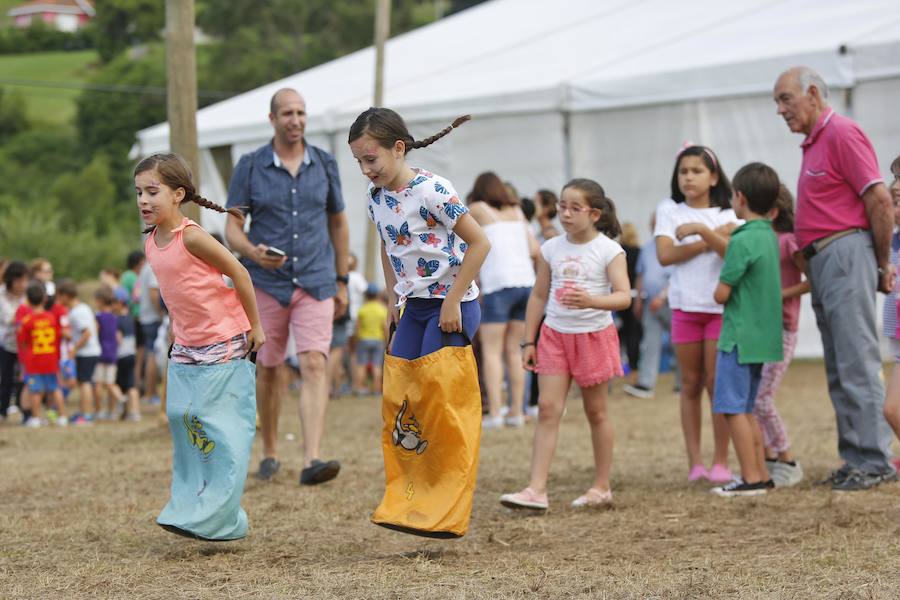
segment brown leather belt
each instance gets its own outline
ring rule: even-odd
[[[831,243],[839,239],[858,232],[862,232],[867,230],[860,228],[852,228],[834,233],[813,242],[802,249],[803,256],[808,260],[818,253],[824,250],[825,247]]]

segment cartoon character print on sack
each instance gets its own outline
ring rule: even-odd
[[[569,293],[581,289],[577,281],[584,278],[584,268],[582,264],[582,257],[578,256],[567,256],[560,261],[560,271],[562,275],[561,285],[555,291],[555,298],[562,305],[566,297]]]
[[[421,455],[426,449],[429,441],[421,439],[422,434],[421,427],[415,415],[411,415],[404,424],[403,417],[408,406],[408,398],[405,398],[399,411],[395,419],[395,426],[392,432],[392,440],[395,446],[399,446],[408,451]]]
[[[205,463],[216,446],[214,441],[208,438],[201,422],[196,416],[190,416],[187,410],[183,415],[183,423],[185,427],[190,444],[198,449],[202,455],[202,459]]]

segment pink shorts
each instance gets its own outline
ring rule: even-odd
[[[560,333],[544,324],[541,328],[537,349],[536,371],[541,375],[562,375],[572,377],[581,388],[593,386],[607,381],[615,377],[624,375],[621,363],[619,339],[616,328],[613,324],[599,331],[584,333]]]
[[[274,367],[284,363],[289,330],[292,334],[298,354],[313,351],[319,352],[327,357],[330,351],[334,314],[334,305],[333,298],[319,301],[299,288],[295,288],[288,307],[284,307],[272,296],[257,288],[255,293],[262,326],[266,336],[266,341],[257,355],[257,362],[264,367]]]
[[[707,340],[718,340],[722,324],[722,315],[717,313],[686,312],[673,308],[671,320],[671,336],[673,344],[683,344],[701,342]]]

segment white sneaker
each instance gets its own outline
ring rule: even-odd
[[[790,487],[799,483],[803,478],[803,469],[799,463],[792,465],[780,461],[771,466],[771,477],[777,487]]]
[[[94,420],[104,421],[108,421],[112,419],[111,413],[107,411],[102,411],[95,413]]]
[[[6,414],[7,418],[21,413],[19,407],[13,404],[12,404],[7,408]]]
[[[647,399],[654,398],[654,391],[639,385],[625,384],[623,390],[627,394],[635,397]]]
[[[142,417],[140,413],[129,413],[127,416],[127,420],[131,422],[140,422]]]
[[[502,428],[504,424],[504,418],[501,416],[494,417],[488,416],[484,416],[482,420],[482,430]]]
[[[520,415],[516,416],[504,416],[504,424],[508,427],[519,428],[525,426],[525,419],[524,415]]]
[[[501,416],[505,417],[509,414],[510,410],[509,406],[505,405],[503,405],[500,410]]]
[[[525,414],[529,417],[536,418],[539,413],[539,405],[528,405],[525,409]]]
[[[42,420],[37,417],[29,417],[24,424],[25,427],[32,428],[38,428],[42,427]]]
[[[68,421],[67,417],[63,416],[59,416],[55,421],[55,425],[60,427],[64,427],[68,425]]]

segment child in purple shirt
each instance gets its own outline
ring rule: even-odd
[[[98,334],[101,350],[99,361],[94,373],[94,382],[96,386],[95,403],[95,408],[98,420],[110,420],[115,411],[119,397],[115,389],[117,370],[117,355],[119,339],[117,317],[114,311],[115,296],[113,290],[108,285],[102,285],[95,293],[95,300],[97,308],[96,318],[98,325]],[[107,409],[102,411],[102,400],[105,395],[107,399]]]

